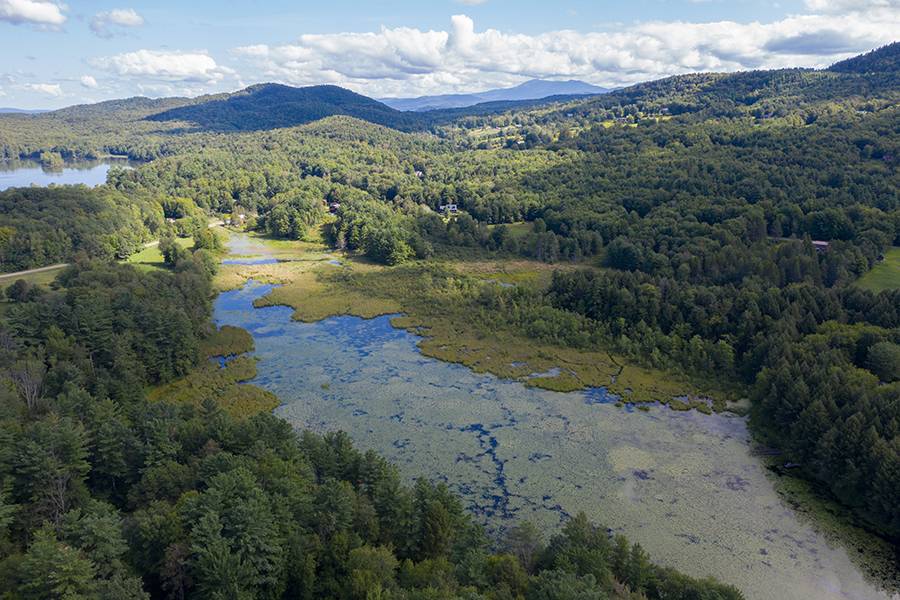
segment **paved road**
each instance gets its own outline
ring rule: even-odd
[[[0,281],[4,281],[30,275],[59,269],[66,267],[69,263],[60,263],[52,265],[17,272],[0,274]],[[154,241],[143,244],[143,248],[147,248],[157,246],[159,245],[159,240],[154,240]],[[223,225],[223,221],[216,221],[209,224],[210,228]]]

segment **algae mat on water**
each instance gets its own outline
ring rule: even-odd
[[[629,364],[605,351],[569,348],[528,338],[514,325],[503,322],[502,316],[487,310],[477,302],[481,290],[497,284],[453,270],[442,264],[417,264],[389,269],[355,261],[340,269],[301,265],[281,265],[268,271],[246,270],[240,273],[252,279],[283,284],[255,303],[257,307],[286,305],[294,308],[293,318],[305,322],[314,322],[332,316],[352,315],[367,318],[397,313],[404,314],[393,318],[392,324],[424,337],[418,345],[424,354],[444,361],[462,364],[478,372],[489,372],[501,377],[521,379],[531,386],[557,391],[571,391],[592,387],[604,386],[634,402],[668,402],[677,397],[687,397],[690,405],[706,409],[711,405],[723,410],[728,394],[720,389],[701,389],[683,378]]]
[[[733,416],[680,412],[654,405],[647,412],[613,406],[616,399],[598,388],[579,393],[559,393],[535,388],[422,356],[416,345],[421,339],[391,326],[389,316],[367,320],[341,316],[310,324],[292,320],[293,309],[285,307],[254,308],[254,302],[272,290],[271,286],[252,284],[220,295],[215,310],[216,323],[246,328],[255,338],[258,375],[253,382],[278,395],[284,404],[275,411],[299,427],[321,431],[344,429],[361,448],[374,449],[400,466],[405,476],[443,480],[464,497],[470,510],[493,530],[527,517],[549,532],[568,516],[583,509],[592,519],[615,526],[646,547],[655,559],[699,576],[712,575],[739,586],[751,598],[804,599],[889,598],[866,580],[842,548],[831,545],[779,498],[761,461],[751,455],[745,419]]]

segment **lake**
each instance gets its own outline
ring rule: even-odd
[[[293,310],[285,307],[253,308],[253,301],[269,292],[273,287],[249,281],[243,289],[221,293],[215,304],[215,323],[245,328],[255,337],[258,377],[252,382],[277,394],[284,404],[275,411],[297,427],[317,431],[346,430],[361,449],[373,449],[395,463],[409,482],[419,476],[446,483],[463,498],[470,511],[493,532],[526,518],[548,533],[579,511],[642,544],[656,561],[698,576],[711,575],[738,586],[750,599],[823,600],[892,598],[864,576],[841,546],[832,544],[781,500],[762,461],[752,454],[746,419],[728,414],[706,415],[653,406],[648,411],[619,409],[602,390],[563,394],[537,389],[422,356],[417,347],[418,337],[391,326],[389,316],[368,320],[345,316],[308,324],[291,320]]]
[[[114,166],[129,167],[130,162],[124,159],[113,159],[101,161],[83,161],[68,163],[61,169],[53,170],[43,168],[38,161],[0,161],[0,191],[13,187],[46,186],[51,184],[66,185],[82,184],[92,187],[105,183],[109,169]]]

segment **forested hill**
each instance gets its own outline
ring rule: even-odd
[[[46,113],[45,117],[50,117],[72,123],[77,123],[92,119],[98,119],[114,117],[119,119],[128,121],[142,118],[149,114],[153,114],[183,106],[193,101],[189,98],[179,97],[162,98],[156,99],[138,96],[129,98],[112,100],[91,104],[77,105]]]
[[[455,130],[506,127],[529,128],[550,140],[567,129],[589,127],[597,121],[667,117],[697,124],[712,119],[756,118],[762,120],[793,114],[812,119],[841,105],[868,112],[897,104],[900,99],[900,79],[896,76],[900,46],[896,43],[823,70],[799,69],[683,75],[645,83],[593,97],[558,96],[534,100],[490,102],[467,107],[414,113],[398,111],[378,101],[336,86],[293,87],[275,84],[260,84],[234,93],[194,98],[132,98],[78,106],[36,115],[0,114],[0,159],[34,157],[49,149],[67,158],[93,158],[107,152],[129,155],[132,159],[147,160],[177,153],[185,133],[226,132],[248,132],[292,127],[334,116],[347,116],[406,132],[432,132],[450,138]]]
[[[466,116],[485,116],[581,99],[584,95],[557,95],[531,99],[493,99],[466,106],[442,108],[417,112],[397,110],[381,102],[337,86],[327,85],[298,88],[272,83],[255,85],[232,94],[200,97],[188,104],[146,116],[148,121],[184,123],[187,129],[228,132],[266,130],[298,126],[333,116],[348,116],[379,125],[406,132],[427,130]]]
[[[630,108],[630,115],[666,115],[697,123],[711,119],[729,119],[749,117],[764,119],[822,109],[829,111],[837,104],[851,103],[860,104],[873,100],[881,101],[881,105],[895,104],[900,96],[900,78],[896,77],[900,43],[895,43],[867,54],[838,63],[824,70],[800,69],[763,70],[732,73],[695,73],[644,83],[572,104],[562,106],[555,112],[556,118],[571,115],[591,118],[604,117],[604,112],[618,108]],[[872,107],[859,106],[867,110]]]
[[[393,109],[377,101],[337,86],[326,85],[298,88],[277,84],[259,84],[231,94],[199,98],[191,104],[148,116],[149,121],[185,121],[206,130],[227,131],[263,130],[300,125],[335,115],[351,116],[377,124],[403,130],[418,127],[422,119]]]
[[[829,71],[851,73],[897,73],[900,69],[900,41],[888,45],[865,54],[861,55],[836,63],[829,68]]]

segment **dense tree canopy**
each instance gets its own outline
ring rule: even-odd
[[[48,188],[15,188],[0,192],[0,271],[14,271],[68,261],[80,254],[93,258],[124,258],[136,251],[163,226],[163,211],[157,203],[128,196],[109,189],[92,190],[83,186],[65,186]]]

